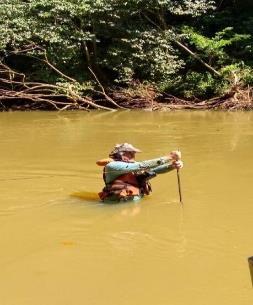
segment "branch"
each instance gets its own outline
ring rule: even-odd
[[[113,109],[103,106],[98,105],[90,100],[89,101],[88,97],[84,98],[80,96],[71,90],[71,88],[69,88],[69,92],[71,93],[73,97],[82,102],[94,107],[98,109],[102,109],[111,111],[115,111]]]
[[[42,61],[46,63],[49,67],[63,77],[67,79],[72,82],[77,82],[76,80],[66,75],[58,69],[52,64],[49,62],[47,57],[46,50],[44,52],[45,59],[43,60]]]
[[[105,110],[116,111],[108,107],[98,105],[87,97],[82,97],[77,93],[71,90],[71,84],[68,89],[67,89],[60,86],[49,84],[34,82],[24,82],[25,76],[26,75],[15,72],[5,65],[0,62],[0,68],[2,68],[4,73],[8,73],[5,79],[5,75],[0,79],[0,83],[5,84],[10,86],[12,90],[10,91],[5,89],[1,90],[0,97],[0,101],[15,99],[26,100],[30,100],[34,102],[44,102],[52,105],[57,110],[63,109],[64,110],[71,107],[74,107],[78,109],[83,109],[82,105],[87,105],[97,109],[101,109]],[[73,83],[78,83],[76,80],[66,75],[57,68],[52,64],[48,61],[46,50],[37,46],[30,46],[23,50],[17,50],[11,53],[19,54],[23,56],[27,56],[35,59],[45,63],[53,70],[63,77],[69,81]],[[120,106],[109,97],[106,93],[102,85],[99,81],[94,72],[89,68],[90,72],[92,73],[102,90],[100,94],[102,93],[108,101],[118,108],[125,108]],[[70,94],[66,93],[65,97],[72,102],[66,103],[60,102],[53,100],[55,99],[64,97],[61,95],[55,95],[54,91],[63,89],[67,90]],[[42,50],[45,58],[39,58],[33,55],[25,54],[27,52],[36,49],[36,48]],[[22,75],[22,81],[13,80],[15,75]],[[12,85],[16,85],[19,91],[15,91]],[[64,107],[59,108],[60,104]]]
[[[43,48],[39,46],[34,45],[24,50],[16,50],[12,52],[9,52],[18,55],[20,54],[22,56],[27,56],[31,58],[33,58],[40,61],[45,63],[46,64],[53,70],[64,78],[72,82],[77,82],[76,80],[66,75],[57,68],[51,63],[49,61],[47,57],[47,51]],[[38,57],[28,54],[25,54],[28,52],[37,49],[42,51],[44,55],[44,59],[42,59]]]
[[[0,60],[0,67],[4,68],[2,69],[4,70],[0,70],[0,73],[7,73],[9,77],[9,80],[12,81],[12,79],[16,76],[22,77],[21,78],[23,83],[25,79],[25,74],[16,72],[6,65]]]
[[[59,86],[47,84],[39,83],[34,86],[21,91],[23,93],[28,93],[29,91],[33,91],[39,89],[45,90],[45,89],[53,91],[50,89],[59,89]]]
[[[81,44],[82,47],[84,51],[86,58],[88,66],[91,66],[91,61],[90,54],[88,49],[87,44],[84,40]]]
[[[95,74],[89,66],[88,68],[89,70],[92,74],[100,87],[102,91],[103,92],[98,92],[101,93],[102,93],[108,101],[118,108],[125,109],[126,109],[126,108],[119,105],[111,98],[107,95],[104,89],[104,88],[100,82]],[[95,91],[94,89],[93,91]]]
[[[178,46],[184,50],[193,57],[197,60],[203,65],[210,71],[214,74],[219,77],[221,77],[221,74],[216,70],[208,64],[201,59],[197,54],[192,51],[182,43],[178,40],[176,38],[174,41]],[[161,31],[164,30],[162,29],[166,30],[168,29],[168,27],[164,18],[164,16],[158,13],[158,17],[163,28],[155,22],[149,17],[146,14],[142,13],[142,14],[148,22],[149,22]]]
[[[181,48],[183,49],[197,60],[203,65],[210,71],[216,75],[216,76],[221,77],[221,74],[216,70],[201,59],[197,54],[193,52],[187,47],[179,41],[178,40],[174,40],[177,45]]]

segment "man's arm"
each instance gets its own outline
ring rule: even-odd
[[[158,166],[154,168],[152,168],[152,172],[155,172],[157,174],[161,174],[169,172],[175,169],[175,167],[171,162],[170,164],[168,163],[166,164],[165,164]]]
[[[110,163],[106,165],[105,170],[106,179],[106,183],[109,183],[118,177],[125,174],[132,172],[143,170],[147,170],[155,168],[164,165],[170,161],[169,157],[165,156],[165,157],[156,158],[156,159],[147,160],[139,162],[131,162],[127,163],[127,162],[116,161],[110,162]]]

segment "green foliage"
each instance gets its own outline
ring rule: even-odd
[[[111,67],[119,75],[117,81],[121,83],[129,83],[135,78],[143,80],[148,80],[152,82],[160,82],[176,74],[183,65],[183,61],[179,59],[175,51],[171,46],[173,34],[169,31],[160,32],[156,30],[150,31],[136,32],[129,31],[129,37],[120,39],[117,43],[109,47],[107,55],[104,60],[103,64]]]
[[[253,19],[250,13],[245,10],[240,12],[240,16],[234,15],[233,6],[223,3],[219,10],[215,12],[215,1],[207,0],[43,0],[0,0],[1,5],[0,14],[0,60],[11,63],[13,68],[22,69],[10,56],[20,57],[24,63],[23,67],[30,80],[38,80],[53,83],[63,82],[62,77],[45,64],[46,55],[49,62],[65,74],[77,80],[77,91],[82,93],[91,77],[88,67],[92,67],[99,79],[109,85],[118,84],[125,86],[136,80],[151,83],[161,88],[189,97],[194,96],[205,97],[227,89],[232,73],[231,67],[235,65],[242,83],[252,84],[253,46],[252,39]],[[178,47],[176,40],[181,41],[207,63],[222,73],[223,79],[218,79],[207,71],[205,67]],[[32,61],[31,65],[27,65],[27,58]]]
[[[230,80],[231,85],[235,83],[235,80],[237,84],[244,85],[248,85],[252,86],[253,84],[253,68],[248,66],[245,66],[243,62],[240,63],[232,64],[224,67],[221,71],[224,77],[225,78],[229,80]]]
[[[215,95],[224,93],[228,89],[229,83],[226,79],[222,80],[216,78],[208,72],[199,73],[194,71],[190,71],[184,75],[179,76],[172,81],[162,84],[159,89],[163,92],[163,91],[168,92],[174,95],[190,99],[193,98],[209,98]]]
[[[50,61],[66,71],[66,66],[76,64],[76,68],[93,64],[115,72],[115,80],[122,83],[131,81],[133,77],[159,82],[178,72],[183,64],[172,45],[172,30],[159,30],[160,25],[164,27],[166,14],[198,16],[213,7],[213,1],[201,0],[182,0],[178,1],[164,0],[116,0],[29,0],[25,1],[7,0],[3,5],[3,9],[0,13],[0,25],[3,30],[0,35],[0,49],[10,51],[24,49],[27,45],[34,44],[46,49]],[[39,47],[27,53],[34,55],[42,56]]]
[[[221,31],[217,32],[214,36],[210,38],[200,34],[189,27],[185,27],[183,30],[183,33],[186,34],[189,41],[192,46],[193,44],[197,51],[201,54],[202,58],[206,60],[209,64],[213,65],[218,68],[219,68],[226,64],[230,62],[230,58],[229,56],[228,49],[233,47],[237,44],[240,44],[250,39],[252,35],[246,34],[239,34],[235,33],[233,27],[229,27],[225,28]]]
[[[85,82],[81,83],[75,82],[76,83],[65,82],[67,81],[63,79],[59,79],[59,81],[55,83],[58,87],[58,92],[59,94],[63,94],[68,96],[72,96],[73,94],[77,94],[81,96],[84,95],[88,95],[91,90],[95,88],[91,82]]]

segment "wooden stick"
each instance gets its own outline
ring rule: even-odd
[[[181,185],[180,176],[179,169],[177,169],[177,174],[178,188],[179,193],[180,203],[183,204],[182,198]]]
[[[179,169],[177,169],[177,174],[178,188],[180,203],[183,204],[182,198],[181,183]],[[179,149],[177,150],[180,152],[180,156],[179,156],[174,160],[177,161],[181,159],[181,153]]]

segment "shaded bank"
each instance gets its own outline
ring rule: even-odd
[[[124,91],[114,93],[113,96],[117,101],[120,101],[120,105],[122,105],[127,108],[147,108],[151,110],[182,110],[186,109],[193,110],[209,110],[213,109],[218,110],[253,110],[253,87],[241,88],[236,86],[222,96],[218,96],[210,99],[204,100],[197,99],[197,98],[189,100],[183,99],[166,93],[160,94],[153,92],[155,91],[148,92],[143,96],[136,94],[132,94]]]
[[[160,111],[181,110],[185,109],[194,110],[253,110],[253,87],[246,88],[234,87],[229,92],[224,95],[205,100],[196,99],[186,100],[166,93],[160,94],[151,88],[147,88],[143,91],[122,89],[105,91],[104,89],[100,91],[92,92],[86,96],[82,96],[73,91],[71,94],[61,93],[61,88],[54,85],[34,83],[23,84],[20,82],[16,82],[16,90],[9,88],[0,88],[0,111],[10,111],[53,110],[57,111],[76,110],[81,110],[88,111],[92,109],[101,109],[110,111],[117,109],[146,109],[152,111]],[[58,93],[54,92],[58,89]]]
[[[104,86],[90,67],[89,69],[94,81],[87,86],[68,76],[48,62],[47,63],[54,72],[63,77],[69,82],[65,83],[51,83],[30,81],[26,75],[13,69],[5,64],[0,62],[0,111],[19,110],[54,110],[58,111],[71,110],[83,110],[88,111],[92,109],[101,109],[110,111],[117,109],[131,109],[166,110],[194,109],[205,110],[211,109],[234,110],[253,110],[253,87],[242,83],[239,78],[235,75],[228,88],[223,94],[205,99],[198,97],[184,98],[163,91],[159,91],[155,85],[147,84],[136,81],[124,87],[119,87]]]

